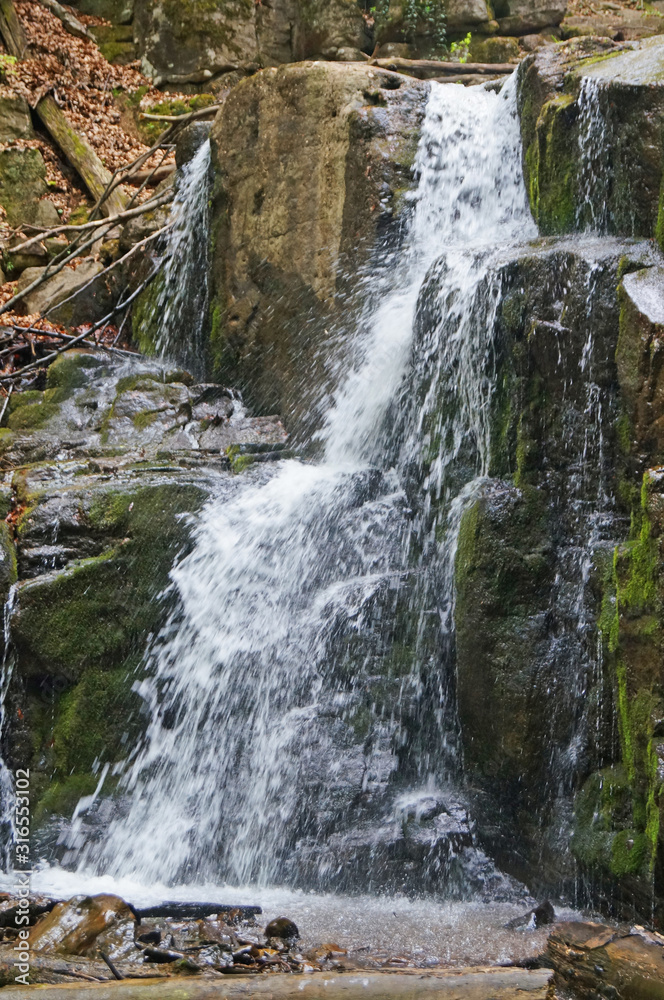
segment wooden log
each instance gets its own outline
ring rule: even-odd
[[[474,75],[497,75],[511,73],[515,70],[516,66],[508,63],[469,63],[445,62],[434,60],[412,60],[399,57],[394,58],[372,59],[369,64],[386,70],[390,70],[421,79],[434,79],[449,75],[457,76]]]
[[[28,42],[26,34],[15,10],[12,0],[0,0],[0,33],[10,54],[20,60],[24,58],[28,47]]]
[[[230,904],[199,902],[190,902],[168,901],[154,906],[142,908],[132,908],[139,919],[153,917],[171,917],[175,919],[201,919],[213,913],[224,914],[232,914],[242,920],[262,914],[261,906],[247,905],[234,906]]]
[[[58,3],[57,0],[38,0],[38,2],[56,16],[63,24],[66,30],[71,34],[76,37],[94,42],[96,45],[96,40],[89,30],[77,18]]]
[[[477,74],[471,75],[452,75],[433,78],[431,82],[435,82],[447,84],[454,83],[460,83],[466,85],[478,85],[484,83],[493,79],[493,77]],[[502,75],[495,78],[502,79]]]
[[[182,120],[187,116],[179,115],[162,115],[145,112],[141,112],[138,117],[143,120],[156,121],[161,121],[169,123],[174,123]],[[208,106],[207,108],[201,109],[197,113],[199,118],[209,114],[214,116],[223,105],[219,103]]]
[[[125,183],[135,185],[139,185],[146,181],[150,184],[157,184],[169,177],[176,170],[176,165],[172,163],[167,165],[159,166],[155,170],[149,169],[139,170],[127,176]]]
[[[65,156],[80,176],[95,200],[101,198],[111,180],[111,174],[104,166],[91,145],[73,129],[50,93],[40,100],[35,109],[42,122]],[[125,199],[120,188],[115,188],[99,208],[105,217],[121,213],[125,205]]]

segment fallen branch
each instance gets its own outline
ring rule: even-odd
[[[46,330],[34,326],[24,327],[13,323],[13,327],[16,332],[29,332],[46,337],[61,340],[68,342],[74,339],[74,335],[65,334],[58,331]],[[135,357],[138,352],[117,348],[115,345],[119,339],[119,335],[122,330],[122,325],[112,345],[108,345],[97,341],[89,341],[85,340],[81,342],[84,346],[107,351],[129,357]],[[2,356],[22,349],[22,344],[15,347],[6,349],[0,353],[0,356]]]
[[[113,976],[116,980],[123,980],[125,976],[121,975],[108,956],[104,951],[100,950],[100,956],[111,972]]]
[[[76,37],[94,42],[96,45],[96,40],[90,31],[77,18],[58,3],[57,0],[38,0],[38,2],[58,18],[63,24],[66,30],[71,34]]]
[[[141,184],[144,180],[151,184],[157,184],[168,177],[175,171],[176,167],[174,163],[146,170],[139,170],[127,176],[125,183],[136,184]]]
[[[79,224],[65,224],[47,229],[42,229],[34,236],[20,244],[11,248],[12,253],[24,252],[29,247],[48,238],[64,233],[83,233],[104,227],[114,228],[117,224],[125,222],[146,212],[151,211],[164,205],[172,199],[173,193],[169,191],[155,197],[135,208],[125,210],[115,215],[99,220],[93,220]],[[23,228],[30,228],[28,225]]]
[[[516,65],[508,63],[460,63],[421,59],[416,61],[399,57],[379,59],[371,59],[368,64],[386,70],[390,70],[421,79],[431,79],[449,75],[460,76],[477,74],[486,75],[497,75],[511,73],[516,69]]]
[[[126,167],[118,168],[114,173],[113,178],[107,189],[107,194],[113,191],[117,187],[128,180],[130,173],[141,168],[148,159],[169,140],[173,138],[182,126],[204,117],[212,110],[217,111],[224,105],[218,104],[177,117],[159,137],[153,146],[142,154]],[[121,176],[126,169],[127,173]],[[92,213],[96,211],[97,205]]]
[[[139,114],[139,118],[144,120],[153,121],[173,122],[173,123],[181,121],[186,116],[180,115],[165,115],[143,112]],[[215,114],[222,106],[220,103],[215,105],[211,105],[203,109],[199,109],[201,113],[200,113],[199,117],[209,114]]]
[[[0,427],[5,416],[14,387],[12,383],[9,388],[3,404],[2,409],[0,412]]]
[[[53,361],[61,354],[72,348],[103,326],[119,311],[125,308],[135,300],[153,279],[158,272],[159,268],[155,268],[152,273],[148,276],[134,292],[123,301],[116,304],[109,313],[96,323],[88,330],[74,337],[65,345],[57,350],[13,372],[0,376],[0,382],[10,382],[44,365]]]
[[[67,159],[79,174],[94,198],[101,198],[108,187],[111,176],[88,141],[73,129],[56,103],[52,95],[48,94],[37,103],[35,111]],[[126,201],[119,190],[114,190],[102,198],[101,210],[105,216],[116,215],[123,211]]]
[[[102,278],[107,275],[115,268],[125,262],[138,250],[160,236],[170,228],[168,224],[135,244],[122,256],[113,261],[100,272],[92,277],[82,286],[76,289],[72,294],[48,307],[40,318],[45,319],[53,310],[60,307],[73,300]]]

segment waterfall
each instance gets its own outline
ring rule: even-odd
[[[576,214],[576,220],[578,228],[599,233],[606,232],[609,221],[609,198],[612,180],[613,154],[610,139],[610,108],[606,86],[599,80],[589,77],[583,77],[578,100],[579,110],[578,141],[579,145],[579,196]]]
[[[324,456],[315,464],[292,460],[248,470],[231,498],[210,501],[196,526],[193,550],[172,569],[173,613],[147,652],[146,677],[139,686],[151,718],[145,740],[123,778],[126,808],[98,842],[89,842],[80,856],[80,866],[151,880],[224,879],[267,883],[283,878],[293,853],[364,817],[379,823],[409,780],[444,782],[446,765],[420,761],[414,774],[400,771],[422,684],[422,626],[408,646],[405,622],[415,594],[422,596],[422,565],[439,563],[438,586],[427,585],[424,611],[436,632],[450,633],[456,532],[465,500],[488,470],[488,407],[492,391],[492,319],[499,291],[491,276],[498,249],[535,235],[523,185],[514,78],[498,94],[479,88],[432,84],[415,166],[417,181],[405,250],[383,276],[354,332],[352,370],[341,373],[320,434]],[[425,485],[414,504],[407,484],[413,463],[425,471]],[[447,714],[442,681],[433,715]],[[176,307],[172,302],[164,316],[164,338]],[[179,286],[174,303],[187,292]]]
[[[179,171],[176,190],[171,209],[163,269],[156,281],[154,299],[151,304],[148,324],[158,331],[156,341],[157,353],[164,357],[175,358],[193,371],[200,371],[204,352],[203,334],[208,300],[208,256],[210,152],[210,141],[206,140],[191,159]]]

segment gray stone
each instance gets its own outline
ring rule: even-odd
[[[559,25],[564,18],[567,8],[567,0],[498,0],[494,4],[494,13],[499,25],[500,33],[510,35],[525,35],[540,31],[545,28]]]
[[[12,94],[0,95],[0,142],[8,142],[17,138],[32,139],[34,135],[29,105],[23,96]]]
[[[41,285],[28,294],[23,301],[24,311],[29,314],[49,312],[49,319],[72,327],[86,321],[94,321],[108,304],[103,282],[93,282],[91,286],[83,291],[84,287],[103,270],[103,265],[97,261],[86,259],[81,262],[76,269],[67,266],[59,273],[49,278]],[[17,290],[22,291],[43,274],[43,268],[27,268],[20,277]],[[63,301],[80,291],[78,296],[70,301]]]

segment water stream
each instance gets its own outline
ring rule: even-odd
[[[210,501],[199,520],[192,552],[171,571],[175,610],[147,652],[147,678],[139,686],[151,717],[145,741],[122,777],[126,808],[99,840],[91,838],[78,855],[79,869],[172,884],[206,879],[267,885],[280,881],[322,883],[365,849],[378,865],[381,843],[412,814],[433,816],[428,851],[443,843],[445,857],[472,852],[472,838],[454,784],[454,707],[450,689],[454,551],[461,512],[488,470],[488,408],[493,388],[492,326],[499,293],[491,271],[505,248],[535,234],[522,179],[514,78],[497,94],[478,88],[432,85],[416,161],[417,186],[406,244],[398,260],[384,272],[355,331],[352,369],[341,373],[320,436],[324,454],[316,464],[293,460],[248,472],[246,486],[232,501]],[[425,694],[441,751],[425,753],[417,737]],[[414,465],[426,474],[415,498],[409,488]],[[474,866],[486,862],[474,852]]]

